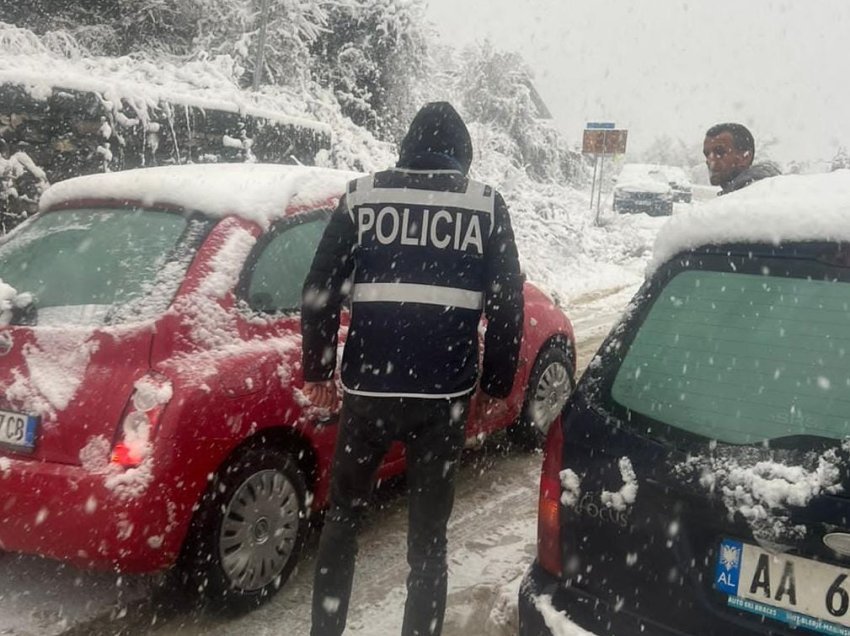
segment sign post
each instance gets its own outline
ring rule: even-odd
[[[607,142],[607,130],[602,130],[602,145],[603,151],[601,155],[599,175],[599,182],[597,198],[596,223],[598,226],[600,210],[601,197],[603,186],[603,173],[604,167],[606,140]]]
[[[590,210],[593,206],[594,193],[597,198],[597,206],[596,221],[598,225],[601,203],[601,197],[603,185],[604,163],[606,155],[625,154],[628,131],[624,129],[617,129],[613,122],[588,122],[584,131],[582,153],[594,156],[594,174],[590,196]],[[598,164],[598,191],[597,189],[597,166]]]
[[[590,208],[592,211],[593,205],[593,193],[596,187],[596,182],[599,164],[598,157],[594,157],[594,161],[593,163],[594,169],[592,183],[590,201]]]

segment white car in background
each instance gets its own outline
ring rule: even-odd
[[[624,165],[619,175],[615,179],[612,208],[615,213],[645,213],[652,216],[671,216],[673,211],[674,191],[669,182],[665,166],[650,164],[629,163]]]

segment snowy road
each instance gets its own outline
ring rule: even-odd
[[[516,634],[516,627],[512,611],[498,612],[502,604],[513,610],[516,584],[533,555],[536,527],[537,480],[539,476],[539,456],[503,454],[493,446],[468,455],[458,485],[456,506],[449,528],[450,560],[450,587],[445,636],[469,634],[469,625],[476,625],[475,634]],[[405,497],[397,493],[370,516],[362,534],[347,633],[372,636],[399,633],[404,599],[406,515]],[[242,618],[229,620],[187,615],[177,616],[157,630],[156,634],[178,634],[182,635],[279,634],[284,626],[286,634],[309,634],[314,545],[310,547],[298,571],[283,591],[266,606]]]
[[[521,577],[534,557],[536,540],[536,524],[540,455],[501,450],[499,440],[494,438],[481,449],[467,453],[458,481],[455,510],[449,524],[450,568],[449,593],[443,636],[514,636],[517,632],[516,600]],[[382,636],[400,632],[407,570],[405,559],[406,515],[406,498],[397,492],[383,493],[381,508],[371,514],[362,533],[347,633],[363,636]],[[229,620],[187,615],[176,616],[151,633],[161,635],[199,636],[203,634],[222,636],[248,634],[260,636],[281,634],[282,625],[290,635],[309,634],[311,595],[315,537],[307,556],[285,589],[267,606],[242,618]],[[601,341],[601,336],[584,339],[580,344],[580,368],[584,368]],[[576,636],[585,633],[576,628]]]
[[[299,567],[283,591],[262,609],[238,619],[194,615],[170,595],[163,599],[154,579],[89,573],[41,559],[5,555],[0,558],[0,636],[32,636],[151,633],[160,635],[241,634],[280,634],[282,626],[291,635],[308,634],[313,562],[317,538],[315,532]],[[449,529],[450,557],[450,589],[444,635],[451,636],[472,633],[494,636],[516,634],[516,598],[520,577],[534,556],[540,455],[502,450],[500,437],[496,436],[479,449],[466,452],[458,483],[456,505]],[[406,502],[400,486],[388,486],[380,494],[378,509],[370,514],[363,529],[348,633],[375,636],[399,632],[404,595],[406,515]],[[581,300],[581,308],[570,308],[579,335],[579,367],[585,366],[633,289],[618,289],[595,293]]]

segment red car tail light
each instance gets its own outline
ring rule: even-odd
[[[538,561],[541,567],[557,577],[562,575],[562,560],[560,536],[560,508],[561,486],[560,473],[562,465],[563,435],[560,417],[552,423],[546,441],[540,485],[538,516]]]
[[[161,415],[172,394],[171,382],[164,376],[150,372],[135,383],[134,390],[121,423],[111,455],[111,462],[125,468],[135,467],[141,464],[149,453],[151,440],[158,427]]]

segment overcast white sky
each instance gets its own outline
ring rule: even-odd
[[[850,146],[850,79],[847,72],[850,47],[850,0],[429,0],[429,15],[446,41],[459,46],[488,38],[496,48],[520,51],[535,71],[537,87],[569,141],[578,143],[586,121],[607,120],[629,129],[630,150],[641,150],[665,132],[690,143],[702,141],[706,127],[721,121],[740,121],[751,128],[758,142],[775,136],[780,143],[770,152],[779,161],[831,159],[838,145]]]

